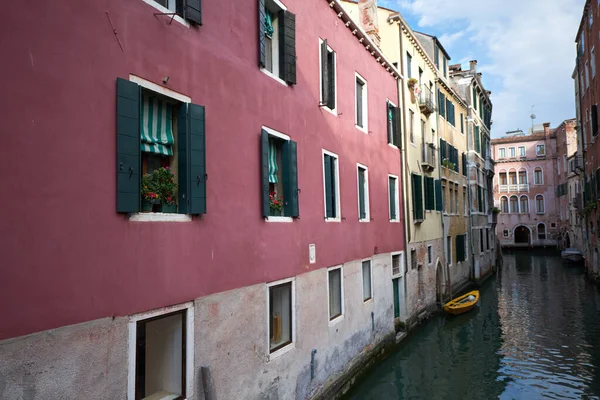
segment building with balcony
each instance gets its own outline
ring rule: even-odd
[[[309,398],[326,392],[336,377],[344,377],[350,362],[377,350],[384,341],[394,338],[405,269],[401,154],[398,80],[402,76],[367,34],[344,11],[336,0],[312,0],[187,2],[141,0],[89,2],[39,2],[33,8],[19,1],[7,5],[4,29],[13,35],[0,48],[11,61],[0,67],[6,77],[2,98],[5,162],[20,168],[3,168],[0,177],[11,194],[0,198],[2,211],[0,258],[0,397],[8,399],[175,399]],[[159,181],[148,181],[147,174],[161,173]]]
[[[573,74],[575,85],[575,100],[577,117],[578,153],[584,166],[584,170],[580,176],[580,196],[577,203],[582,219],[580,223],[584,244],[583,249],[586,261],[586,270],[593,279],[600,280],[600,257],[599,253],[600,241],[599,232],[600,212],[598,208],[598,198],[600,194],[600,140],[598,140],[598,104],[600,100],[600,79],[596,79],[598,71],[596,66],[600,66],[598,56],[600,45],[600,4],[594,1],[586,0],[584,5],[580,22],[575,38],[577,55],[575,61],[575,70]]]
[[[559,214],[556,193],[558,182],[557,167],[558,159],[556,133],[548,123],[544,123],[542,130],[535,130],[530,134],[526,134],[521,131],[508,132],[506,137],[491,140],[492,152],[496,158],[494,185],[494,205],[500,209],[496,229],[501,245],[509,247],[556,246],[559,235]],[[564,168],[562,159],[560,168]]]

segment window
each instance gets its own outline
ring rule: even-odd
[[[406,63],[407,79],[413,78],[412,77],[412,57],[409,52],[408,54],[407,52],[406,59]]]
[[[539,223],[537,227],[538,233],[538,239],[541,240],[545,240],[546,238],[546,231],[545,224],[541,223]]]
[[[589,27],[591,28],[593,24],[593,13],[590,9],[589,13],[589,17],[588,21],[589,23]]]
[[[463,113],[460,113],[460,128],[461,134],[464,134],[464,118]]]
[[[507,172],[505,171],[501,171],[499,174],[499,184],[502,185],[506,185],[508,184],[507,177]]]
[[[336,54],[328,45],[328,41],[326,40],[320,40],[320,52],[319,56],[320,62],[320,105],[326,107],[331,111],[335,111],[337,102],[336,79],[337,81],[336,68]]]
[[[411,110],[409,110],[409,124],[410,142],[413,144],[415,144],[414,132],[414,112]]]
[[[529,206],[528,197],[524,195],[520,197],[520,212],[523,213],[529,213]]]
[[[294,315],[293,298],[294,294],[293,285],[293,281],[289,281],[284,283],[269,286],[268,298],[269,304],[269,351],[272,353],[292,343],[293,341],[293,323]]]
[[[566,175],[567,171],[567,156],[565,155],[563,155],[563,171]]]
[[[537,195],[536,198],[536,211],[538,214],[542,214],[545,212],[544,205],[544,199],[542,195]]]
[[[388,143],[396,146],[400,148],[401,117],[401,113],[399,108],[395,106],[391,101],[387,101],[387,123]]]
[[[388,181],[389,203],[389,215],[390,221],[397,222],[399,221],[399,197],[398,190],[399,192],[398,183],[398,178],[392,175],[388,175]]]
[[[410,253],[411,261],[411,270],[413,270],[417,268],[418,264],[417,260],[417,256],[416,249],[411,249]]]
[[[263,126],[261,133],[262,161],[263,216],[269,221],[276,221],[281,217],[299,217],[298,191],[297,168],[297,147],[296,142],[290,140],[288,136]]]
[[[168,307],[168,311],[162,310],[155,312],[139,314],[139,316],[133,316],[129,325],[130,329],[130,349],[135,356],[134,362],[135,368],[130,371],[130,378],[136,383],[131,388],[128,398],[153,398],[159,394],[161,398],[176,398],[193,397],[193,384],[192,380],[193,366],[193,338],[193,303],[187,303],[183,305]]]
[[[538,185],[542,185],[543,183],[543,172],[541,168],[540,167],[536,167],[534,171],[534,184]]]
[[[519,173],[519,184],[526,184],[528,183],[527,176],[527,171],[525,170],[520,170]]]
[[[446,255],[447,259],[447,263],[448,265],[452,265],[452,238],[451,236],[447,236],[446,240],[447,242],[446,247],[447,253]]]
[[[455,197],[454,212],[455,214],[459,214],[459,188],[458,184],[455,184]]]
[[[362,262],[362,272],[363,294],[363,301],[367,301],[373,298],[372,289],[372,278],[371,261],[367,260]]]
[[[446,57],[442,57],[443,63],[443,74],[446,79],[447,77],[447,61]]]
[[[295,34],[295,15],[283,8],[281,2],[272,0],[261,0],[259,3],[259,28],[260,32],[259,37],[259,44],[260,48],[259,55],[259,65],[261,69],[276,78],[281,80],[287,84],[292,85],[296,83],[296,57]]]
[[[331,321],[343,315],[343,290],[342,267],[335,267],[328,270],[328,286],[329,308],[329,317],[330,321]]]
[[[594,47],[592,47],[590,55],[591,70],[592,74],[592,78],[594,78],[596,73],[595,58],[595,51]]]
[[[359,220],[363,222],[367,222],[370,220],[369,203],[368,175],[368,169],[364,166],[358,165],[357,169],[358,183],[358,204]]]
[[[392,254],[391,259],[392,257],[392,277],[396,277],[400,275],[404,272],[403,264],[403,260],[402,253],[398,253],[400,254]]]
[[[411,174],[412,183],[413,217],[416,222],[424,220],[423,199],[423,180],[422,175]]]
[[[521,146],[517,149],[519,149],[519,157],[526,157],[525,148],[524,146]]]
[[[585,65],[585,83],[586,89],[589,88],[590,83],[589,66],[589,62],[590,61],[586,60]]]
[[[437,68],[439,69],[439,55],[440,51],[438,47],[435,47],[434,50],[434,61]]]
[[[340,221],[340,209],[339,186],[338,156],[332,153],[323,150],[324,189],[325,216],[326,220]]]
[[[507,197],[502,196],[500,200],[501,207],[501,212],[506,213],[510,212],[509,211],[508,206],[508,201]]]
[[[561,162],[560,158],[557,158],[557,172],[559,176],[561,173]]]
[[[434,178],[425,176],[424,179],[425,187],[424,185],[425,205],[425,210],[435,210],[435,195]]]
[[[175,13],[177,19],[180,17],[193,24],[203,25],[202,24],[201,1],[188,1],[178,5],[176,0],[154,0],[154,2],[163,7],[155,7],[160,11],[168,14]]]
[[[510,185],[516,185],[517,183],[517,176],[516,171],[512,170],[510,171],[509,172],[509,181]]]
[[[443,213],[445,213],[449,212],[449,207],[447,199],[446,190],[446,180],[442,180],[441,182],[442,192],[442,209]]]
[[[509,235],[509,231],[505,229],[504,231],[503,229],[503,235],[504,237],[508,237]]]
[[[463,200],[464,212],[464,216],[467,216],[468,214],[468,202],[467,191],[466,187],[463,187]]]
[[[515,158],[516,156],[516,152],[514,147],[510,147],[509,150],[510,156],[511,158]]]
[[[539,156],[545,156],[545,145],[537,145],[536,148],[536,155]]]
[[[484,231],[483,229],[479,229],[480,237],[480,254],[483,254],[484,252]]]
[[[499,151],[499,158],[502,159],[506,157],[506,149],[504,148],[500,148]]]
[[[516,195],[515,197],[514,195],[510,197],[510,212],[513,213],[518,213],[519,211],[518,203],[518,199]]]
[[[490,242],[489,238],[490,238],[489,228],[486,228],[486,250],[490,251]]]
[[[455,246],[456,261],[458,262],[462,262],[466,260],[467,250],[467,246],[466,235],[457,235],[456,237],[455,244],[456,248]]]
[[[449,214],[453,214],[454,212],[454,189],[454,185],[451,183],[448,184],[449,190],[449,205],[448,210]]]
[[[366,80],[359,75],[355,73],[355,85],[356,89],[355,95],[356,99],[356,107],[355,114],[356,116],[355,123],[358,128],[368,133],[367,121],[368,121],[367,109],[368,111],[367,102],[367,84]]]
[[[205,111],[203,106],[190,103],[190,99],[185,96],[134,76],[131,81],[117,78],[117,146],[117,204],[116,211],[120,213],[130,213],[160,211],[164,213],[195,214],[202,214],[206,212],[205,143]],[[151,186],[154,176],[158,179],[172,179],[177,186],[177,192],[155,193]],[[189,178],[190,174],[199,178],[192,184]],[[187,143],[194,143],[195,147],[192,152]],[[178,119],[182,124],[173,124],[173,119]],[[158,95],[159,90],[168,95]],[[150,195],[150,193],[157,194],[159,198]]]
[[[428,245],[427,248],[427,255],[428,265],[431,265],[433,262],[432,245]]]

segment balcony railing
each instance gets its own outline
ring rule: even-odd
[[[514,193],[529,192],[529,184],[511,184],[509,185],[499,185],[499,192],[502,193]]]
[[[421,89],[419,97],[419,104],[421,112],[422,112],[428,116],[435,111],[434,95],[432,89],[431,89],[424,85],[421,85]]]
[[[423,143],[422,148],[422,159],[421,163],[424,168],[428,170],[433,170],[436,164],[435,151],[435,145],[431,143]]]

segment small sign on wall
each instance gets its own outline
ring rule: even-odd
[[[316,245],[314,244],[309,244],[309,260],[310,264],[312,264],[316,263]]]

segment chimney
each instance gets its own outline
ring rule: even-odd
[[[468,63],[470,64],[470,69],[472,72],[476,72],[477,64],[477,60],[472,60]]]
[[[379,47],[380,43],[380,38],[378,34],[378,17],[377,0],[358,0],[359,16],[360,27],[364,30],[373,42]]]
[[[549,138],[550,134],[550,122],[544,122],[543,125],[544,134],[547,140]]]

